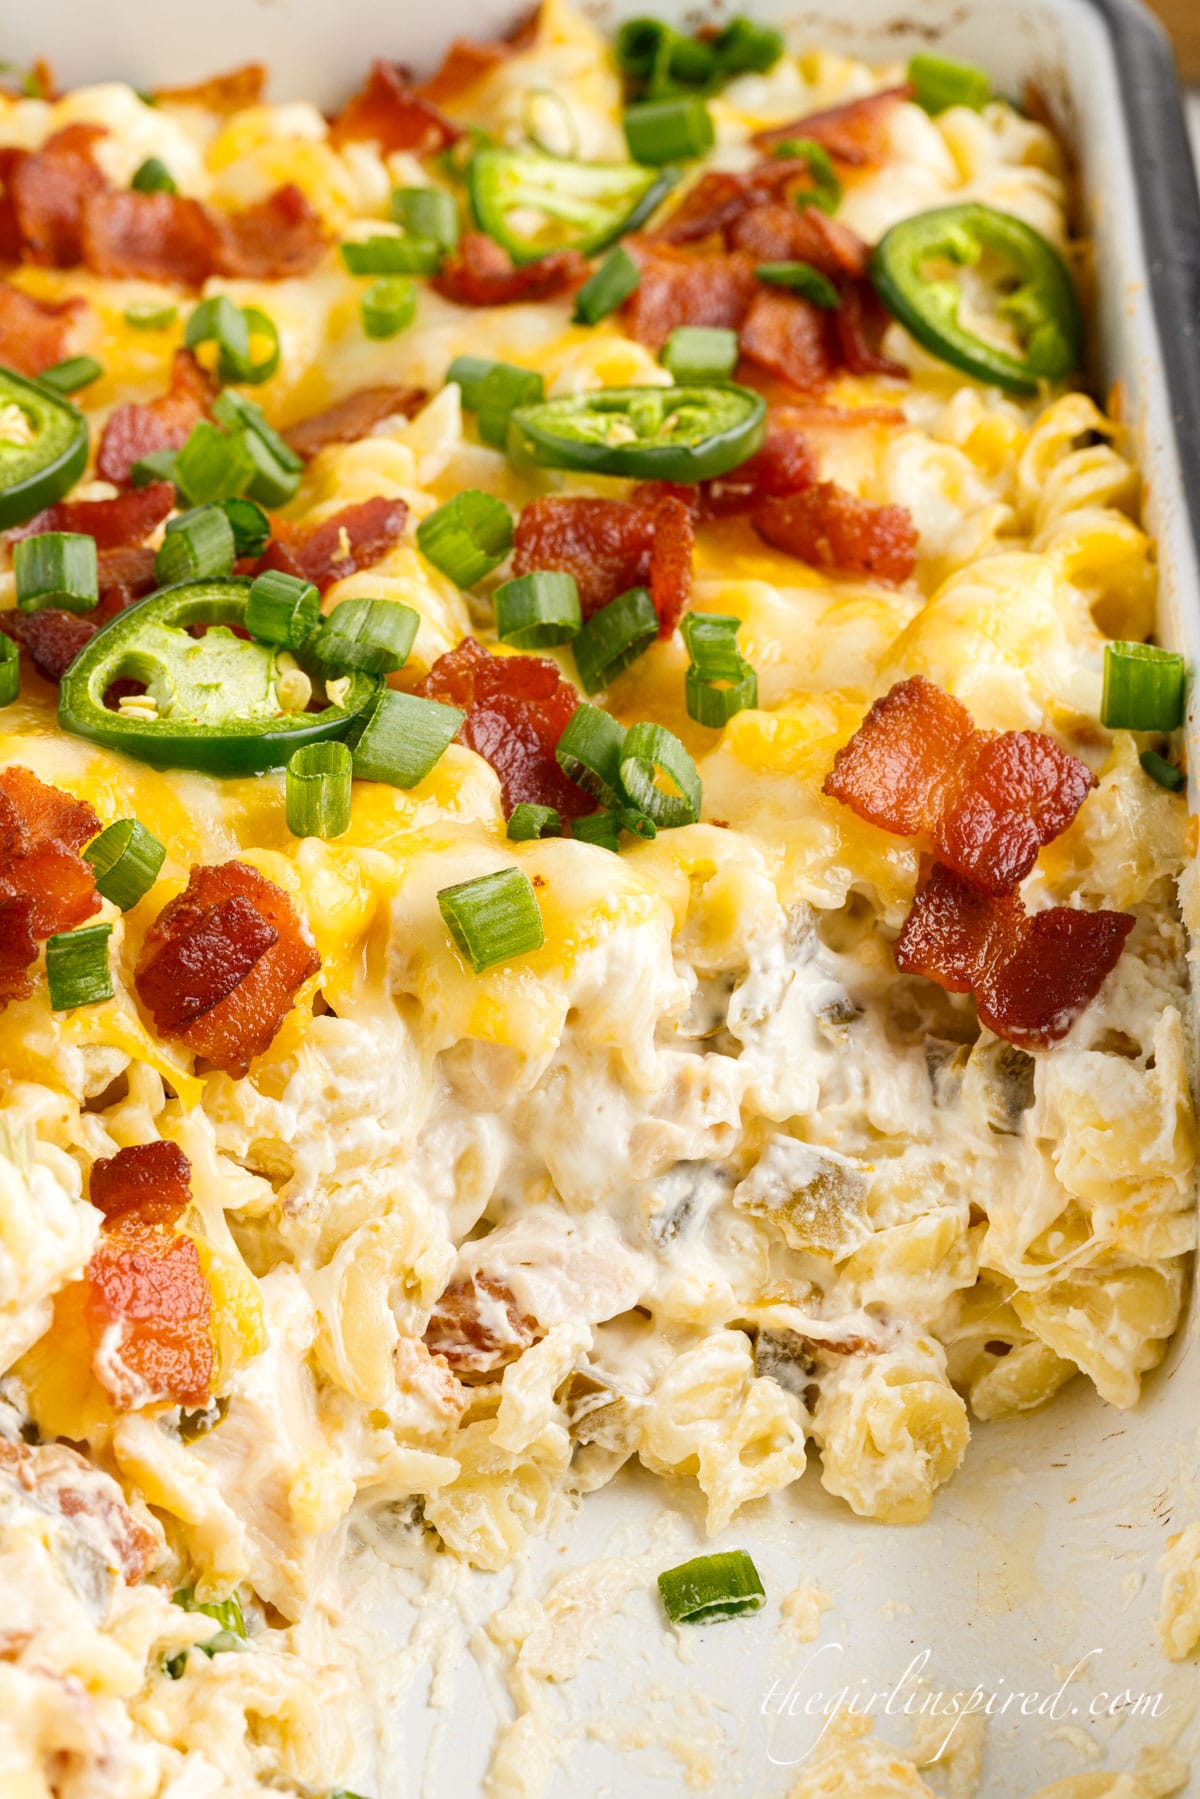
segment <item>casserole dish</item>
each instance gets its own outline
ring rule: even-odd
[[[918,1532],[850,1520],[810,1485],[763,1516],[751,1515],[721,1540],[750,1545],[773,1592],[815,1585],[834,1598],[820,1656],[758,1625],[700,1637],[685,1665],[651,1627],[648,1595],[635,1591],[573,1683],[569,1700],[538,1693],[525,1755],[552,1763],[555,1741],[571,1744],[569,1772],[546,1771],[551,1791],[679,1791],[685,1772],[722,1790],[769,1795],[789,1791],[805,1752],[804,1703],[844,1686],[901,1691],[894,1713],[920,1677],[938,1688],[1038,1695],[1026,1716],[1004,1711],[990,1727],[983,1793],[1018,1795],[1078,1767],[1093,1750],[1128,1768],[1141,1746],[1188,1734],[1188,1669],[1165,1671],[1153,1639],[1158,1582],[1150,1575],[1168,1535],[1200,1510],[1193,1401],[1194,1331],[1185,1328],[1135,1414],[1116,1415],[1074,1388],[1047,1411],[979,1433],[972,1459]],[[1197,658],[1198,642],[1197,493],[1189,473],[1200,465],[1200,375],[1195,350],[1200,222],[1168,60],[1153,26],[1132,8],[1059,3],[1021,7],[1018,32],[986,6],[927,13],[916,36],[883,7],[860,9],[852,22],[810,9],[796,29],[859,55],[894,58],[929,40],[986,65],[1004,88],[1037,84],[1079,153],[1084,220],[1097,245],[1097,390],[1120,380],[1148,481],[1148,514],[1163,566],[1162,639]],[[39,41],[11,45],[16,55],[63,38],[62,75],[72,81],[117,71],[146,83],[221,60],[228,41],[273,63],[276,92],[336,97],[360,71],[362,47],[427,63],[458,25],[476,35],[509,22],[501,8],[456,19],[448,6],[435,23],[348,5],[330,20],[285,4],[246,19],[236,7],[188,25],[186,46],[132,5],[103,23],[104,43],[87,39],[100,22],[51,5],[20,27]],[[475,1661],[453,1652],[502,1593],[483,1582],[469,1595],[447,1591],[422,1604],[416,1651],[402,1649],[411,1622],[388,1605],[373,1620],[382,1647],[373,1679],[392,1692],[396,1740],[373,1771],[382,1793],[401,1757],[411,1766],[427,1751],[448,1791],[479,1788],[488,1749],[476,1722],[497,1699],[489,1687],[489,1642],[504,1634],[503,1620],[475,1642]],[[672,1522],[648,1480],[635,1476],[596,1498],[579,1526],[533,1552],[540,1579],[562,1571],[562,1548],[593,1585],[606,1574],[596,1561],[674,1560],[691,1546],[687,1499]],[[433,1712],[425,1707],[422,1651],[440,1656]],[[1078,1663],[1087,1699],[1053,1698]],[[1102,1687],[1115,1709],[1093,1716],[1086,1702]]]

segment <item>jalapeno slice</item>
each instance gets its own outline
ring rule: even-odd
[[[573,248],[587,256],[604,248],[616,238],[642,224],[678,179],[678,170],[648,168],[637,164],[590,163],[530,150],[489,147],[477,152],[467,168],[467,188],[472,211],[480,229],[504,247],[517,264],[527,263],[556,250]]]
[[[60,682],[58,722],[66,731],[160,767],[183,767],[220,775],[252,774],[284,765],[301,745],[341,738],[376,696],[382,683],[377,677],[350,672],[342,700],[317,712],[283,710],[278,697],[280,647],[237,636],[230,626],[243,627],[252,583],[249,579],[213,579],[164,589],[114,617],[81,650]],[[107,707],[104,698],[112,683],[126,677],[146,686],[146,700],[124,712]],[[209,627],[201,636],[192,635],[192,626]]]
[[[20,525],[65,495],[83,472],[88,452],[88,428],[83,415],[62,397],[9,369],[0,366],[0,531]]]
[[[885,234],[873,253],[869,274],[882,303],[933,356],[979,379],[1015,393],[1036,393],[1040,382],[1062,379],[1080,364],[1083,338],[1081,313],[1073,279],[1061,255],[1037,230],[1011,215],[974,202],[927,212],[898,223]],[[1012,329],[1021,347],[1016,353],[980,335],[961,320],[962,289],[951,273],[931,273],[931,265],[950,264],[966,267],[978,265],[985,254],[995,263],[1003,288],[995,311]]]
[[[507,450],[513,462],[647,480],[694,483],[726,474],[758,451],[766,436],[766,405],[761,395],[741,386],[726,384],[616,388],[563,397],[514,409],[510,419]]]

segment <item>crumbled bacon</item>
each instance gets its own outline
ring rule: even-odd
[[[840,290],[840,304],[831,317],[841,361],[853,375],[879,374],[897,378],[908,378],[908,369],[882,354],[881,342],[889,321],[888,316],[868,280],[844,283]]]
[[[36,375],[65,358],[67,336],[76,317],[84,310],[85,302],[77,297],[55,302],[39,299],[0,281],[0,364],[27,375]]]
[[[758,132],[752,140],[757,147],[768,148],[787,140],[805,139],[817,142],[837,161],[848,167],[878,166],[888,155],[891,116],[896,105],[911,96],[912,88],[904,84],[801,117],[788,123]]]
[[[439,658],[415,691],[426,697],[462,708],[467,714],[458,739],[488,761],[500,778],[506,814],[522,801],[553,806],[567,819],[594,811],[594,801],[564,775],[553,754],[556,744],[579,700],[573,685],[563,680],[554,661],[533,656],[492,656],[472,638],[464,638],[455,649]]]
[[[194,1242],[175,1228],[190,1202],[190,1164],[175,1143],[160,1141],[124,1149],[92,1166],[91,1200],[106,1215],[100,1239],[86,1271],[84,1317],[95,1350],[93,1369],[112,1402],[123,1410],[161,1400],[194,1408],[207,1403],[213,1372],[212,1297]]]
[[[938,859],[979,888],[996,896],[1010,892],[1032,867],[1040,848],[1066,829],[1096,780],[1086,766],[1045,733],[1028,731],[998,733],[977,730],[965,706],[922,676],[915,676],[897,685],[873,705],[862,725],[838,753],[822,790],[851,807],[861,817],[899,835],[927,836]]]
[[[261,100],[266,83],[266,67],[259,63],[247,63],[192,84],[181,86],[155,88],[154,97],[158,103],[198,106],[208,111],[228,115],[258,104]]]
[[[25,972],[36,956],[36,943],[81,923],[97,911],[100,904],[91,867],[77,852],[100,831],[100,823],[90,805],[38,779],[30,770],[16,764],[0,771],[0,1006],[10,998],[26,998],[32,989]]]
[[[479,41],[459,37],[453,40],[438,68],[430,78],[415,87],[414,92],[418,98],[436,106],[455,99],[482,79],[512,54],[511,45],[499,40]]]
[[[115,1481],[64,1442],[46,1443],[32,1446],[0,1436],[0,1475],[6,1476],[18,1489],[33,1496],[38,1504],[69,1521],[81,1539],[102,1557],[106,1565],[120,1572],[127,1585],[138,1582],[148,1573],[158,1556],[157,1538],[133,1515]]]
[[[276,279],[309,274],[323,256],[327,240],[321,220],[299,188],[289,183],[245,209],[223,212],[181,194],[107,190],[91,196],[82,209],[81,258],[94,273],[111,278],[132,277],[199,287],[213,274],[237,278]]]
[[[107,180],[91,154],[96,141],[105,135],[104,127],[76,122],[51,135],[40,149],[13,157],[5,178],[26,260],[58,267],[69,267],[81,261],[81,235],[86,201],[103,190]]]
[[[1134,920],[1129,914],[1056,907],[1027,915],[1018,895],[987,895],[948,868],[936,863],[919,892],[894,950],[899,969],[924,976],[949,991],[971,991],[982,1022],[998,1036],[1024,1049],[1043,1045],[1062,1037],[1079,1011],[1095,998],[1104,979],[1116,964]]]
[[[167,904],[147,933],[134,983],[160,1034],[178,1038],[196,1055],[234,1074],[243,1075],[251,1059],[269,1047],[301,985],[321,967],[306,927],[287,894],[248,865],[234,860],[224,864],[192,867],[186,890]]]
[[[746,514],[755,510],[765,499],[793,494],[813,485],[817,478],[817,464],[809,444],[782,414],[771,423],[763,449],[727,475],[691,485],[656,482],[645,483],[634,489],[633,500],[644,505],[669,494],[682,501],[695,518],[702,520]]]
[[[101,589],[97,606],[88,614],[77,614],[52,607],[28,614],[17,611],[0,612],[0,628],[27,652],[37,672],[46,680],[58,683],[84,644],[116,613],[155,587],[153,551],[143,552],[149,559],[149,569],[135,581],[128,564],[135,551],[101,551],[99,558]],[[118,559],[127,566],[121,577],[111,574],[111,564]]]
[[[545,1333],[537,1321],[522,1312],[510,1287],[496,1276],[477,1274],[453,1279],[438,1299],[423,1339],[428,1351],[443,1358],[456,1375],[469,1383],[491,1378]]]
[[[358,139],[375,140],[384,156],[396,151],[411,151],[419,155],[429,154],[454,142],[463,134],[429,99],[421,96],[410,84],[403,70],[391,62],[376,60],[364,88],[349,101],[332,123],[329,136],[335,145]]]
[[[344,507],[319,524],[275,525],[276,533],[259,563],[259,570],[274,568],[312,582],[323,592],[333,583],[376,563],[403,537],[408,508],[403,500],[378,496]]]
[[[239,210],[212,214],[217,233],[215,273],[232,278],[275,280],[306,276],[317,266],[324,254],[329,240],[320,217],[298,185],[286,183],[255,204]]]
[[[799,209],[788,199],[754,205],[731,224],[727,234],[730,247],[751,254],[756,262],[803,261],[830,278],[858,279],[866,275],[867,248],[851,229],[812,206]]]
[[[195,424],[207,415],[216,390],[190,350],[180,349],[174,353],[169,391],[151,402],[123,404],[114,410],[104,427],[97,459],[97,474],[118,485],[128,482],[133,464],[155,451],[182,447]]]
[[[895,584],[907,580],[916,568],[917,534],[908,509],[897,505],[876,505],[855,497],[832,483],[824,482],[791,496],[767,501],[752,515],[754,528],[765,541],[816,568],[863,576]]]
[[[93,537],[98,550],[122,548],[141,543],[169,515],[175,504],[175,489],[171,482],[157,482],[106,499],[58,502],[9,534],[9,541],[48,532],[76,533]]]
[[[523,509],[514,534],[513,570],[517,576],[543,568],[569,573],[577,580],[584,619],[633,586],[648,586],[654,600],[663,635],[669,635],[686,604],[690,590],[692,532],[689,506],[673,489],[665,493],[651,487],[642,500],[630,502],[587,497],[546,496],[532,501]]]
[[[589,267],[577,251],[571,249],[553,252],[518,267],[504,248],[482,233],[470,232],[463,235],[456,250],[446,259],[432,284],[444,297],[463,306],[488,307],[545,300],[562,293],[585,278]]]
[[[15,208],[9,186],[12,172],[26,153],[15,146],[0,146],[0,262],[18,262],[21,254],[21,236]]]
[[[823,386],[835,372],[836,364],[831,343],[829,314],[798,293],[777,289],[759,290],[740,329],[740,349],[744,357],[803,392]]]
[[[623,308],[624,323],[632,336],[652,349],[659,349],[673,330],[682,325],[721,327],[739,331],[759,291],[754,258],[740,252],[692,252],[666,245],[633,245],[641,273],[640,284]]]
[[[286,429],[283,435],[290,448],[307,461],[327,446],[358,441],[384,420],[399,415],[412,419],[428,399],[426,390],[420,387],[392,384],[362,387],[353,391],[320,412],[301,419]]]

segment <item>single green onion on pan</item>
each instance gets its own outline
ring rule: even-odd
[[[83,534],[50,532],[19,540],[13,545],[12,556],[18,608],[27,613],[52,607],[80,613],[92,610],[98,603],[98,565],[95,538]]]
[[[459,588],[470,588],[500,564],[511,551],[513,540],[513,517],[502,501],[481,490],[468,489],[446,502],[418,524],[416,536],[420,553]]]
[[[303,647],[320,621],[320,595],[315,585],[283,571],[267,570],[256,577],[250,589],[245,614],[245,628],[259,641],[275,644],[293,651]]]
[[[288,829],[297,838],[313,837],[332,839],[342,835],[350,825],[353,755],[343,742],[326,741],[300,746],[288,761],[285,779],[285,806]]]
[[[77,356],[54,365],[42,371],[36,378],[39,383],[64,396],[69,395],[96,381],[104,374],[103,366],[94,358],[87,356]]]
[[[1101,722],[1110,729],[1171,732],[1182,722],[1185,703],[1186,667],[1183,655],[1138,642],[1109,641],[1105,646]]]
[[[739,350],[737,332],[720,327],[680,326],[671,331],[660,353],[660,360],[678,385],[699,385],[727,380],[732,374],[738,360]]]
[[[588,694],[605,687],[647,650],[657,637],[659,626],[658,616],[649,592],[643,588],[634,588],[619,596],[590,616],[573,641],[573,652],[580,679]]]
[[[840,305],[840,296],[833,282],[810,264],[802,261],[785,261],[759,264],[755,272],[758,279],[766,284],[786,288],[799,294],[823,309],[834,310]]]
[[[629,801],[661,827],[669,828],[695,822],[699,816],[702,795],[701,782],[695,763],[683,744],[667,728],[645,721],[632,725],[626,734],[620,762],[621,782]],[[666,786],[660,784],[659,775],[665,778]]]
[[[507,868],[439,890],[437,897],[439,908],[453,939],[476,973],[542,947],[544,939],[543,926],[535,892],[527,876],[516,868]]]
[[[710,113],[703,100],[690,96],[648,102],[628,108],[624,115],[624,131],[630,155],[635,161],[656,166],[680,159],[702,156],[714,144],[714,130]]]
[[[163,540],[155,558],[155,577],[160,586],[226,576],[231,573],[236,552],[233,526],[221,505],[208,504],[180,514],[168,522]]]
[[[293,497],[298,487],[304,466],[303,461],[269,423],[259,404],[227,387],[218,397],[213,406],[213,416],[239,440],[252,468],[247,490],[253,498],[266,506],[279,507]]]
[[[1144,772],[1159,785],[1172,792],[1180,792],[1187,785],[1187,776],[1185,772],[1155,752],[1147,750],[1140,753],[1139,762]]]
[[[720,728],[739,712],[758,707],[758,687],[756,671],[747,663],[741,660],[739,674],[733,678],[702,675],[693,664],[688,668],[685,678],[685,701],[688,714],[694,721],[708,728]]]
[[[413,788],[430,773],[457,734],[464,717],[462,710],[420,697],[384,688],[365,716],[355,722],[347,741],[352,750],[355,776],[406,789]]]
[[[540,570],[509,581],[497,588],[493,597],[497,632],[501,642],[523,649],[546,648],[569,641],[579,633],[582,621],[577,584],[573,576],[561,571]]]
[[[114,992],[108,958],[108,947],[112,929],[111,923],[98,923],[51,936],[46,943],[46,968],[51,1008],[55,1011],[66,1011],[112,998]]]
[[[125,818],[107,827],[82,852],[92,868],[97,889],[102,896],[126,911],[138,903],[153,886],[165,861],[166,847],[135,818]]]
[[[401,668],[407,660],[420,625],[420,616],[414,609],[400,602],[374,598],[355,598],[342,601],[324,620],[311,646],[313,655],[326,667],[337,672],[356,670],[368,674],[384,676]]]
[[[622,305],[637,289],[640,283],[640,268],[630,252],[622,245],[617,245],[578,291],[575,297],[573,316],[575,322],[594,326]]]
[[[620,765],[626,734],[624,727],[606,711],[582,702],[572,713],[555,747],[556,759],[566,775],[604,806],[616,808],[625,805],[625,795],[621,784]]]
[[[514,808],[507,822],[507,837],[514,841],[526,841],[562,835],[562,821],[557,809],[529,802],[519,802]]]
[[[979,111],[993,97],[990,78],[983,70],[972,64],[926,53],[919,53],[910,59],[907,72],[915,103],[934,116],[957,104]]]
[[[765,1592],[756,1568],[748,1554],[740,1549],[698,1557],[665,1571],[658,1576],[658,1588],[668,1617],[673,1624],[697,1624],[726,1619],[757,1611],[765,1604]]]
[[[390,339],[411,324],[416,314],[417,296],[413,280],[403,276],[386,276],[373,281],[364,291],[360,300],[360,313],[365,334],[376,341]]]

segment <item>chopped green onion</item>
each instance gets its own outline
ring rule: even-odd
[[[802,261],[785,261],[759,264],[755,272],[759,280],[770,285],[783,287],[800,294],[822,309],[833,310],[839,306],[840,298],[837,288],[831,280],[810,264]]]
[[[18,608],[27,613],[53,607],[75,612],[88,612],[98,604],[98,569],[96,543],[92,536],[74,533],[49,532],[22,539],[13,545],[12,556]]]
[[[257,403],[227,388],[219,396],[212,409],[214,417],[239,438],[252,466],[252,473],[247,485],[248,494],[265,506],[278,507],[294,497],[305,463],[269,423]]]
[[[910,59],[907,72],[909,82],[914,89],[913,100],[930,114],[936,115],[953,106],[964,106],[978,111],[993,97],[989,76],[976,65],[921,52]]]
[[[360,313],[365,334],[373,340],[386,340],[396,335],[411,323],[416,314],[417,298],[414,282],[409,277],[389,276],[374,281],[365,289],[360,299]]]
[[[46,944],[46,966],[51,1009],[55,1011],[70,1010],[112,998],[114,992],[108,958],[108,947],[113,927],[111,923],[99,923],[50,936]]]
[[[703,676],[694,665],[688,667],[685,678],[685,698],[688,715],[699,724],[711,728],[720,728],[739,712],[757,707],[758,701],[757,673],[752,666],[739,658],[740,671],[736,678]]]
[[[668,828],[695,822],[699,816],[702,793],[700,778],[693,759],[679,739],[663,727],[644,720],[630,727],[626,735],[620,762],[620,780],[629,801],[661,827]],[[658,778],[660,771],[670,785],[660,786]]]
[[[614,311],[638,288],[640,281],[640,267],[624,245],[617,245],[577,292],[575,299],[573,317],[576,323],[595,325]]]
[[[703,100],[696,96],[647,102],[628,108],[624,115],[624,131],[630,155],[635,161],[650,165],[661,165],[674,160],[701,156],[714,144],[714,130],[711,116]]]
[[[420,614],[403,603],[384,599],[355,598],[342,601],[323,622],[311,647],[313,655],[323,664],[339,672],[354,670],[381,676],[394,672],[403,666],[410,652],[420,624]]]
[[[300,476],[284,469],[264,442],[256,433],[244,428],[237,436],[251,463],[252,471],[246,491],[263,506],[278,508],[293,497],[299,485]]]
[[[267,570],[257,576],[251,586],[245,613],[245,627],[255,639],[297,651],[305,645],[320,621],[320,595],[314,584],[279,570]]]
[[[133,175],[130,182],[131,190],[143,193],[162,193],[173,194],[178,191],[177,185],[166,164],[158,156],[151,156],[142,162]]]
[[[620,847],[620,832],[624,830],[646,839],[654,839],[657,833],[656,825],[648,816],[629,806],[598,811],[572,821],[571,834],[575,840],[588,842],[617,853]]]
[[[136,488],[164,480],[174,481],[176,464],[178,452],[169,448],[151,452],[131,465],[131,483]]]
[[[252,344],[255,337],[266,340],[266,352],[256,361],[251,355],[245,364],[231,378],[245,384],[258,385],[269,379],[278,369],[281,355],[277,328],[271,318],[257,307],[249,306],[243,309]]]
[[[465,716],[461,710],[417,696],[384,687],[368,712],[353,727],[347,740],[353,752],[354,776],[411,790],[429,774],[456,736]]]
[[[625,22],[618,30],[614,39],[613,52],[617,67],[622,73],[640,80],[650,79],[659,64],[666,46],[668,55],[672,42],[680,35],[659,19],[640,17]]]
[[[69,395],[96,381],[104,374],[103,366],[95,359],[87,356],[77,356],[54,365],[42,371],[37,378],[39,383],[62,395]]]
[[[660,99],[690,88],[707,88],[719,78],[721,70],[711,39],[683,35],[656,19],[638,18],[627,22],[618,32],[615,42],[615,54],[618,66],[631,80],[631,84],[648,99]]]
[[[361,240],[343,242],[340,247],[343,263],[351,274],[363,276],[406,274],[429,275],[436,274],[443,259],[443,246],[431,239],[408,236],[380,234]]]
[[[421,555],[460,588],[470,588],[500,564],[511,551],[513,539],[513,517],[502,501],[481,490],[468,489],[454,496],[419,523],[416,535]]]
[[[784,139],[773,145],[772,155],[777,158],[803,160],[814,183],[814,190],[798,192],[795,196],[798,206],[813,205],[830,216],[837,211],[842,195],[841,184],[828,151],[823,145],[812,139]]]
[[[540,570],[507,582],[497,588],[493,597],[497,630],[500,641],[522,649],[544,648],[569,641],[579,633],[582,621],[577,582],[568,572]]]
[[[266,547],[271,535],[271,526],[266,514],[259,505],[246,498],[229,498],[219,503],[226,515],[233,531],[237,557],[258,557]]]
[[[170,520],[155,560],[155,576],[160,586],[226,576],[231,573],[236,552],[235,539],[232,525],[222,506],[209,504],[197,507]]]
[[[438,906],[456,944],[477,974],[494,965],[537,950],[544,943],[544,931],[536,895],[527,875],[515,868],[507,868],[444,888],[437,893]]]
[[[285,782],[285,807],[288,830],[297,838],[314,837],[329,839],[343,835],[350,823],[353,758],[350,751],[343,742],[327,741],[300,746],[287,763]]]
[[[151,303],[132,305],[125,309],[123,316],[125,323],[130,327],[137,330],[165,330],[175,323],[178,316],[178,306],[168,303]]]
[[[20,689],[20,659],[18,646],[14,640],[4,634],[0,634],[0,707],[4,707],[12,703],[18,696]]]
[[[680,326],[672,330],[660,352],[660,360],[678,385],[699,385],[726,380],[731,376],[738,360],[739,350],[737,333],[731,329],[697,326]]]
[[[461,390],[461,404],[465,410],[477,410],[484,379],[496,364],[492,360],[468,355],[462,355],[454,359],[447,369],[444,384],[457,383]]]
[[[165,846],[135,818],[125,818],[107,827],[82,852],[93,869],[96,886],[101,895],[125,911],[136,905],[154,885],[165,859]]]
[[[604,806],[620,808],[626,802],[620,772],[621,760],[626,734],[624,727],[606,711],[582,702],[574,710],[556,745],[555,758],[568,777]]]
[[[257,385],[268,379],[278,368],[280,357],[278,333],[273,321],[257,307],[238,308],[227,295],[221,294],[202,301],[190,315],[185,328],[185,345],[194,349],[205,343],[214,343],[218,351],[217,373],[222,382],[237,382]],[[266,354],[257,360],[252,357],[251,339],[256,336],[267,340]]]
[[[241,1639],[246,1640],[246,1632],[243,1614],[235,1592],[223,1601],[197,1601],[193,1588],[181,1588],[172,1595],[172,1602],[187,1612],[203,1614],[212,1618],[220,1625],[221,1629]]]
[[[540,402],[544,397],[544,384],[542,374],[501,363],[494,363],[481,383],[476,411],[477,428],[483,441],[502,450],[506,445],[510,415],[517,407]]]
[[[392,217],[395,223],[418,238],[430,240],[448,250],[457,246],[459,235],[458,208],[452,195],[438,188],[393,188],[390,203]]]
[[[724,675],[731,679],[738,673],[741,659],[736,640],[742,621],[738,616],[688,610],[679,620],[679,630],[693,662],[707,676]]]
[[[1172,792],[1179,792],[1187,785],[1187,776],[1185,772],[1155,752],[1147,750],[1142,752],[1139,757],[1140,764],[1144,772],[1159,785]]]
[[[563,828],[561,817],[555,808],[528,802],[519,802],[510,814],[507,825],[507,835],[510,840],[517,841],[535,840],[550,836],[561,836]]]
[[[658,635],[659,619],[649,592],[643,588],[634,588],[619,596],[591,616],[574,637],[573,651],[577,669],[585,691],[590,694],[608,685],[648,648]]]
[[[747,72],[765,73],[774,67],[784,52],[785,44],[783,34],[776,29],[760,25],[747,16],[738,15],[708,42],[725,77]]]
[[[1184,716],[1186,669],[1183,655],[1138,642],[1109,641],[1105,647],[1104,674],[1101,719],[1106,728],[1169,732],[1178,727]]]
[[[658,1575],[658,1587],[668,1617],[673,1624],[695,1624],[730,1618],[759,1610],[765,1603],[765,1592],[756,1568],[749,1555],[740,1549],[695,1558]]]
[[[240,496],[247,490],[255,473],[255,466],[244,433],[229,436],[209,420],[201,420],[193,428],[185,444],[175,455],[173,478],[178,489],[193,506]]]

